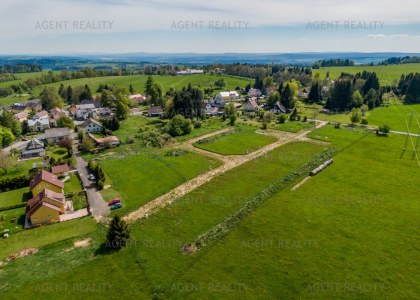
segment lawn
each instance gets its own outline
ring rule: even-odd
[[[49,277],[36,281],[37,275],[29,282],[6,296],[14,297],[34,294],[37,285],[48,279],[48,282],[65,282],[70,287],[87,281],[93,286],[99,287],[95,291],[89,290],[78,291],[80,296],[97,298],[106,297],[151,298],[184,298],[190,289],[204,289],[209,292],[204,298],[214,297],[214,292],[223,287],[214,285],[216,278],[211,282],[201,287],[194,282],[183,281],[180,285],[178,280],[196,264],[200,262],[206,249],[191,256],[181,254],[179,250],[182,245],[194,239],[197,235],[218,223],[241,206],[244,202],[273,181],[287,174],[321,151],[321,146],[308,143],[293,143],[281,147],[266,155],[229,171],[207,183],[146,220],[135,223],[132,227],[132,242],[128,248],[118,253],[99,257],[95,260],[69,270],[67,266],[56,268],[45,266],[43,273],[54,273]],[[61,287],[45,290],[43,296],[53,298],[59,295],[64,299],[74,297],[74,291]],[[6,268],[1,276],[9,283],[13,268]],[[235,279],[226,274],[226,279],[216,279],[228,284]],[[85,252],[81,259],[85,260],[90,255]],[[56,266],[58,258],[49,263]],[[13,280],[18,282],[24,274]],[[105,284],[112,281],[112,287]]]
[[[227,127],[227,122],[222,121],[220,118],[216,117],[212,117],[199,122],[201,122],[201,127],[197,128],[194,127],[190,133],[189,134],[177,137],[177,140],[182,141],[188,140],[194,138],[213,132]]]
[[[296,121],[287,121],[286,123],[280,124],[276,123],[275,125],[271,125],[270,128],[276,129],[282,131],[290,132],[295,133],[299,132],[304,129],[314,128],[314,124],[308,122]]]
[[[32,197],[32,195],[28,187],[24,187],[24,188],[14,190],[0,193],[0,209],[6,207],[10,206],[24,203]]]
[[[83,186],[82,188],[81,182],[77,173],[70,173],[70,179],[64,182],[64,192],[67,196],[66,199],[69,200],[73,201],[73,206],[74,210],[78,210],[87,207],[87,198],[85,192],[81,192],[83,191]]]
[[[20,207],[22,208],[18,208],[4,211],[0,211],[0,234],[2,234],[4,230],[8,229],[10,234],[12,235],[23,230],[23,228],[25,220],[25,212],[26,208],[24,207]],[[0,240],[0,244],[1,246],[1,242]]]
[[[141,116],[128,116],[130,117],[126,120],[120,122],[120,128],[112,133],[117,136],[121,141],[126,142],[128,138],[134,138],[135,135],[139,133],[139,129],[147,125],[149,120],[145,117]]]
[[[8,178],[12,178],[22,176],[28,174],[31,169],[32,169],[32,165],[35,163],[41,162],[43,160],[40,158],[33,159],[21,161],[17,161],[18,157],[16,155],[14,158],[16,163],[15,164],[15,165],[10,168],[6,174],[2,169],[0,172],[0,180],[2,180]]]
[[[21,250],[33,247],[37,248],[60,241],[86,234],[95,230],[96,230],[96,221],[90,217],[85,217],[85,218],[59,223],[43,226],[36,228],[22,231],[18,233],[10,235],[8,239],[0,240],[0,259],[3,259],[9,255],[17,252]],[[45,266],[41,260],[39,263]]]
[[[184,182],[210,169],[220,165],[220,161],[193,153],[186,152],[184,155],[174,157],[170,156],[165,156],[165,151],[149,152],[143,149],[139,154],[135,155],[125,156],[109,157],[102,160],[100,162],[112,184],[112,188],[100,191],[106,202],[116,197],[120,197],[124,206],[123,208],[118,210],[119,214],[124,214],[141,206],[159,196],[167,192]]]
[[[250,126],[237,126],[234,131],[222,134],[209,138],[201,140],[195,143],[194,146],[198,148],[217,153],[224,155],[241,155],[249,153],[259,149],[260,148],[276,141],[274,137],[256,133],[257,128]]]

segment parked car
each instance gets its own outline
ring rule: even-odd
[[[111,206],[111,210],[117,209],[122,207],[122,204],[119,202]]]
[[[111,206],[117,203],[118,203],[122,202],[120,200],[120,198],[116,198],[112,200],[111,199],[108,203],[108,206]]]
[[[89,174],[88,177],[89,180],[94,181],[95,180],[95,176],[93,174]]]

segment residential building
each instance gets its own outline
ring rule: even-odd
[[[39,157],[43,157],[45,154],[45,148],[43,143],[37,139],[33,139],[27,143],[25,147],[22,151],[21,156],[22,159],[34,158]]]
[[[143,103],[147,102],[146,101],[146,97],[141,94],[132,94],[134,95],[130,95],[129,98],[132,101],[138,104]]]
[[[251,98],[245,105],[244,108],[245,112],[254,112],[259,109],[259,107],[257,103],[255,98]]]
[[[37,137],[42,140],[46,140],[48,144],[56,144],[60,142],[62,140],[66,138],[71,138],[71,133],[70,129],[66,127],[67,128],[57,128],[49,129],[45,130],[44,134]]]
[[[26,215],[32,226],[44,224],[54,223],[60,221],[59,215],[65,213],[66,205],[65,197],[62,193],[58,193],[53,191],[49,189],[43,189],[41,192],[28,201],[26,208]]]
[[[82,123],[79,127],[85,131],[87,133],[96,133],[101,132],[103,131],[103,127],[102,124],[97,121],[93,119],[88,119]]]
[[[48,112],[44,110],[40,111],[33,116],[33,119],[48,119],[49,117]]]
[[[17,113],[12,116],[21,123],[26,120],[27,120],[29,115],[27,111],[24,111]]]
[[[30,100],[26,102],[26,106],[34,113],[36,113],[42,110],[42,101],[40,99],[36,99],[34,100]]]
[[[179,71],[178,70],[177,75],[189,75],[200,74],[204,74],[204,70],[198,69],[185,69],[187,70]]]
[[[96,108],[96,109],[92,111],[92,117],[96,118],[109,119],[113,117],[115,115],[110,108],[106,107],[99,107],[101,108]]]
[[[53,126],[57,126],[57,122],[61,117],[66,116],[66,112],[63,110],[59,108],[55,108],[51,110],[50,109],[49,117],[50,121],[50,125]]]
[[[153,106],[148,109],[148,116],[151,117],[163,117],[164,113],[163,114],[163,110],[161,106]]]
[[[228,101],[234,101],[238,99],[239,97],[239,95],[237,91],[227,91],[223,92],[219,92],[214,98],[214,102],[216,102],[216,103],[222,100],[225,102]]]
[[[250,97],[259,97],[263,94],[262,93],[260,89],[252,88],[250,90],[249,88],[248,95]]]
[[[50,128],[50,124],[48,116],[47,118],[33,119],[28,120],[28,126],[31,132],[42,132],[45,130]]]
[[[271,110],[273,113],[278,114],[283,113],[287,113],[287,110],[278,100],[274,105],[272,109]]]
[[[69,174],[70,169],[68,165],[67,164],[63,164],[63,165],[52,166],[51,168],[51,172],[55,175],[59,177],[66,176]]]
[[[31,113],[31,109],[26,106],[25,104],[18,102],[16,103],[15,103],[10,106],[10,110],[14,113],[17,113],[25,111],[29,113],[30,111]]]
[[[40,172],[31,179],[29,188],[32,193],[33,197],[34,197],[40,193],[46,188],[54,192],[63,194],[64,183],[63,182],[59,180],[57,176],[51,173],[44,170]]]
[[[88,104],[83,104],[75,105],[76,110],[75,117],[79,120],[85,120],[91,117],[95,109],[95,105],[92,103]]]
[[[107,145],[112,146],[119,146],[120,144],[118,137],[114,136],[108,136],[101,138],[96,138],[90,133],[88,133],[88,137],[92,139],[98,147],[99,146],[103,146]]]

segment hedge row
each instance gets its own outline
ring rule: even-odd
[[[29,185],[30,180],[29,175],[25,175],[21,176],[12,178],[7,178],[0,181],[0,192],[4,192],[6,191],[13,190],[25,187],[28,187]]]
[[[198,237],[195,242],[198,249],[213,241],[221,239],[243,219],[254,211],[267,199],[278,193],[280,191],[303,175],[309,173],[313,168],[318,166],[326,160],[331,158],[337,151],[335,148],[329,148],[321,153],[320,155],[269,186],[257,194],[242,207],[232,215],[226,218],[223,222],[216,225]]]
[[[24,207],[28,204],[25,202],[23,203],[21,203],[7,206],[3,207],[0,207],[0,212],[3,211],[19,208]]]

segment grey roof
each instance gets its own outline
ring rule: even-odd
[[[44,139],[60,137],[65,137],[70,135],[70,129],[66,127],[67,128],[59,128],[47,129],[43,135],[41,135]]]
[[[27,143],[25,148],[28,149],[38,149],[42,148],[42,149],[44,148],[44,144],[40,141],[37,139],[33,139]]]
[[[161,106],[152,106],[154,107],[150,107],[148,110],[148,113],[151,114],[158,114],[163,113],[163,110]]]
[[[94,124],[98,125],[98,126],[102,127],[102,124],[97,121],[93,119],[87,119],[87,120],[83,122],[80,126],[82,128],[86,128],[88,125],[93,123]]]

